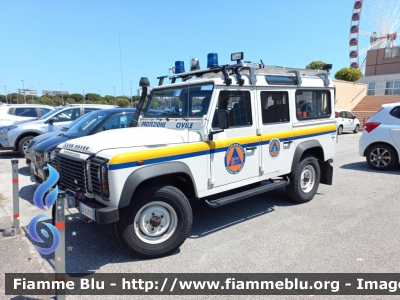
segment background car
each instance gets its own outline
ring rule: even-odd
[[[35,104],[2,104],[0,107],[0,126],[7,126],[19,121],[32,120],[36,119],[46,114],[54,109],[54,107],[45,105]]]
[[[60,143],[64,143],[71,139],[91,135],[103,131],[116,129],[130,127],[136,110],[135,108],[114,108],[111,109],[95,111],[81,117],[75,121],[73,123],[66,132],[60,134],[43,140],[34,146],[34,155],[30,165],[30,169],[32,174],[31,180],[37,184],[42,183],[48,176],[48,172],[46,167],[47,163],[51,163],[55,158],[55,154],[53,151]]]
[[[359,141],[359,154],[364,157],[365,157],[370,167],[377,170],[388,170],[399,164],[400,150],[400,102],[396,103],[382,105],[382,109],[372,116],[364,126],[364,130]]]
[[[353,131],[353,133],[358,133],[360,124],[359,120],[349,111],[341,110],[336,110],[335,113],[335,120],[337,128],[337,131],[339,135],[344,131]]]
[[[10,150],[19,151],[23,157],[25,154],[25,149],[34,137],[44,133],[60,130],[81,116],[89,112],[96,110],[113,108],[116,106],[107,105],[103,105],[83,104],[85,105],[73,106],[65,106],[57,108],[38,119],[33,121],[26,121],[14,123],[13,125],[0,127],[0,150]]]

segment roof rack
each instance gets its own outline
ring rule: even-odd
[[[165,78],[170,78],[171,83],[175,83],[176,79],[180,78],[185,81],[192,77],[213,78],[224,77],[224,83],[228,85],[232,84],[232,80],[228,77],[235,74],[237,77],[237,84],[243,85],[244,81],[241,77],[241,73],[249,74],[251,84],[255,84],[257,81],[256,75],[280,75],[293,76],[297,78],[297,82],[300,87],[301,83],[301,76],[316,76],[320,77],[324,80],[325,86],[329,86],[329,81],[328,77],[329,71],[323,70],[307,69],[303,69],[269,65],[264,65],[262,62],[259,64],[247,62],[230,65],[224,65],[212,68],[181,73],[170,75],[157,77],[159,80],[159,86],[162,85]]]

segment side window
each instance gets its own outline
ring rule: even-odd
[[[330,93],[329,91],[311,90],[296,90],[296,112],[298,120],[303,120],[321,118],[329,118],[331,115],[331,104]]]
[[[115,116],[104,124],[103,126],[103,130],[108,130],[122,128],[128,128],[133,118],[134,114],[128,114],[126,115],[121,115]]]
[[[227,110],[229,114],[229,126],[232,127],[245,126],[252,125],[252,113],[250,93],[249,91],[221,91],[219,95],[216,110],[213,118],[212,127],[217,128],[219,127],[217,113],[219,109],[223,110]]]
[[[340,113],[339,111],[339,117],[342,118],[346,118],[347,116],[346,117],[346,112],[345,111],[341,111]]]
[[[16,108],[15,110],[15,114],[16,116],[27,117],[38,117],[37,114],[36,108]]]
[[[51,111],[50,109],[42,108],[40,108],[40,112],[42,116],[46,114]]]
[[[263,124],[274,123],[281,123],[289,121],[289,115],[288,92],[261,92],[261,104],[262,120]]]
[[[56,116],[55,114],[55,118],[57,118],[56,122],[72,121],[78,118],[79,116],[80,108],[72,108],[59,113]]]
[[[390,115],[391,115],[399,119],[400,119],[400,106],[398,106],[394,108],[390,111]]]
[[[91,108],[85,107],[84,110],[84,114],[88,114],[87,113],[99,110],[98,108]]]
[[[346,112],[347,118],[352,119],[353,119],[353,115],[349,112]]]

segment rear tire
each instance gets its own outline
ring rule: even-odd
[[[389,170],[393,168],[398,161],[397,153],[392,147],[386,144],[376,144],[369,148],[366,154],[367,163],[368,163],[370,167],[376,170]]]
[[[188,200],[184,194],[176,187],[165,184],[150,184],[137,191],[129,206],[122,209],[120,215],[120,219],[115,225],[116,232],[119,240],[123,247],[133,256],[143,258],[154,258],[167,255],[179,248],[186,239],[191,229],[193,217],[191,208]]]
[[[338,128],[338,135],[341,135],[343,131],[343,127],[341,124]]]
[[[23,138],[22,138],[19,143],[18,146],[18,150],[20,154],[24,157],[25,157],[25,151],[24,151],[27,147],[28,145],[34,137],[35,136],[27,136]]]
[[[354,129],[353,133],[355,133],[355,134],[359,132],[359,125],[356,125],[355,129]]]
[[[319,185],[320,179],[320,167],[318,162],[316,158],[309,154],[305,154],[301,160],[298,164],[296,168],[289,176],[290,184],[286,186],[286,190],[289,197],[292,200],[299,203],[304,203],[312,200],[316,193]]]

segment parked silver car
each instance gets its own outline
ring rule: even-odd
[[[45,133],[60,130],[81,116],[87,113],[96,110],[116,107],[111,105],[101,105],[85,104],[83,105],[70,105],[57,108],[38,119],[34,121],[26,121],[14,123],[13,125],[0,127],[0,150],[10,150],[19,151],[23,156],[28,145],[34,137]]]
[[[36,104],[0,104],[0,126],[6,126],[11,125],[16,122],[30,120],[34,120],[46,114],[54,109],[54,107],[46,105]]]

